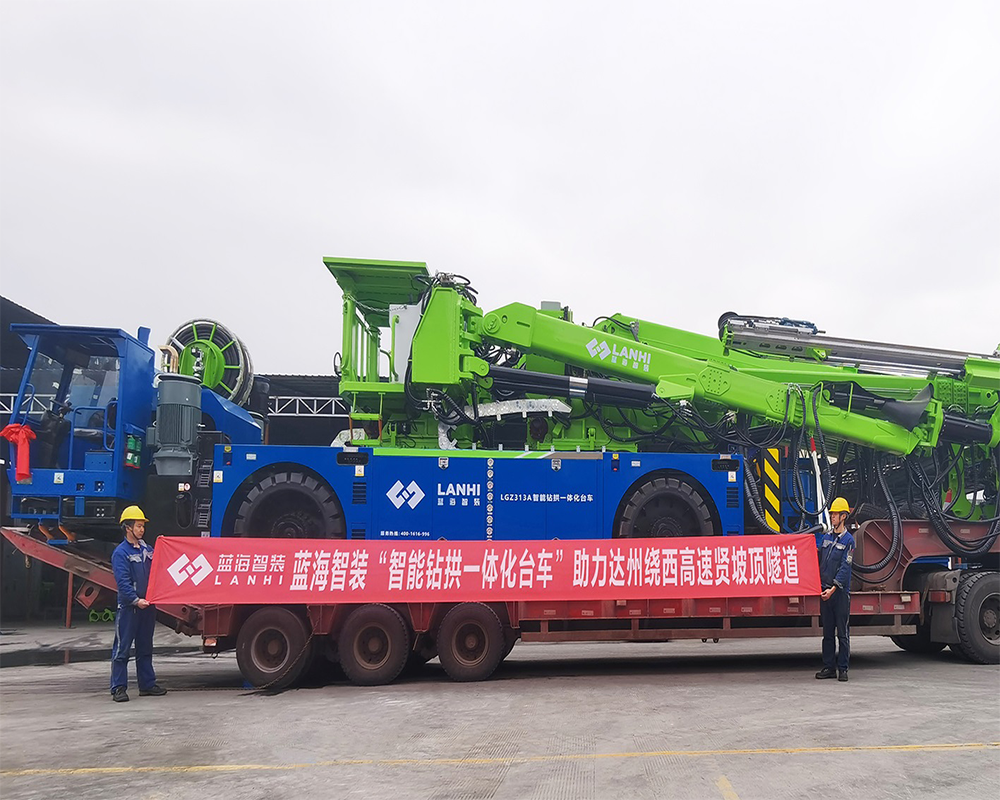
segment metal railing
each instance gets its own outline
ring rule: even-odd
[[[269,398],[269,415],[283,417],[316,417],[349,419],[348,407],[340,397],[313,397],[277,396]],[[54,395],[29,396],[27,413],[39,415],[51,406]],[[17,393],[2,393],[0,397],[0,415],[10,415],[17,398]]]
[[[348,419],[348,408],[340,397],[312,397],[278,396],[269,398],[269,416],[294,417],[323,417]]]
[[[27,414],[39,414],[50,408],[54,395],[30,395],[27,399]],[[0,395],[0,414],[9,415],[13,413],[13,408],[17,398],[17,393],[4,393]]]

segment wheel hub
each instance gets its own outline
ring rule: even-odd
[[[469,623],[459,629],[455,638],[455,644],[456,655],[464,662],[470,665],[478,663],[487,655],[487,638],[484,631],[477,625]]]
[[[652,525],[650,531],[650,536],[658,538],[675,537],[683,535],[679,522],[674,516],[667,516],[655,520]]]
[[[307,512],[295,511],[282,514],[277,517],[271,527],[271,533],[272,537],[289,538],[310,538],[312,518]]]
[[[361,631],[356,639],[355,650],[358,663],[369,669],[376,669],[382,666],[390,656],[390,642],[386,631],[379,627],[372,626]]]
[[[272,672],[282,667],[287,660],[289,649],[287,640],[283,633],[274,629],[269,629],[261,633],[254,642],[251,651],[253,661],[257,667],[263,671]]]
[[[981,630],[985,638],[992,643],[1000,643],[1000,599],[996,596],[990,596],[983,604],[981,608],[979,621]]]

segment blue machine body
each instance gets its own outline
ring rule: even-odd
[[[348,538],[419,540],[513,540],[567,538],[610,538],[621,502],[634,486],[658,473],[685,473],[687,480],[701,486],[715,504],[722,531],[728,535],[743,533],[742,459],[728,455],[587,452],[575,453],[466,450],[406,451],[363,448],[347,452],[338,448],[270,445],[265,447],[217,446],[214,477],[212,536],[227,536],[233,523],[220,509],[233,508],[249,487],[276,465],[301,465],[329,484],[342,502]]]

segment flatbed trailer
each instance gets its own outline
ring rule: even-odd
[[[352,681],[364,685],[388,684],[406,669],[438,655],[448,675],[457,680],[487,679],[519,639],[525,642],[717,640],[725,638],[818,637],[821,633],[819,597],[811,595],[627,600],[533,600],[498,602],[334,603],[280,604],[157,605],[158,620],[181,633],[202,637],[205,653],[235,649],[242,674],[253,686],[277,689],[291,687],[306,673],[328,662],[339,663]],[[895,573],[873,589],[851,593],[852,634],[889,636],[906,651],[934,652],[950,641],[942,623],[936,641],[926,639],[933,619],[955,621],[964,598],[975,595],[976,609],[963,609],[967,627],[988,647],[975,649],[957,633],[953,646],[972,661],[997,662],[997,598],[1000,594],[1000,572],[986,569],[963,575],[961,570],[936,569],[919,589],[904,588]],[[25,530],[2,528],[2,535],[26,556],[47,563],[82,579],[75,599],[87,608],[114,605],[115,582],[110,565],[72,545],[58,546],[34,538]],[[859,540],[874,551],[886,525],[867,523],[858,534]],[[923,553],[921,536],[914,536],[914,552]],[[968,536],[981,535],[980,526],[971,525]],[[971,578],[974,591],[962,591]]]

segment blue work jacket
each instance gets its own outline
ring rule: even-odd
[[[841,534],[830,533],[824,534],[818,545],[821,586],[825,589],[834,586],[845,592],[850,592],[852,562],[855,545],[855,541],[850,533],[846,531]]]
[[[138,546],[132,544],[126,539],[115,548],[112,555],[112,566],[118,589],[118,603],[122,606],[134,606],[139,599],[145,597],[147,591],[154,548],[141,541]]]

